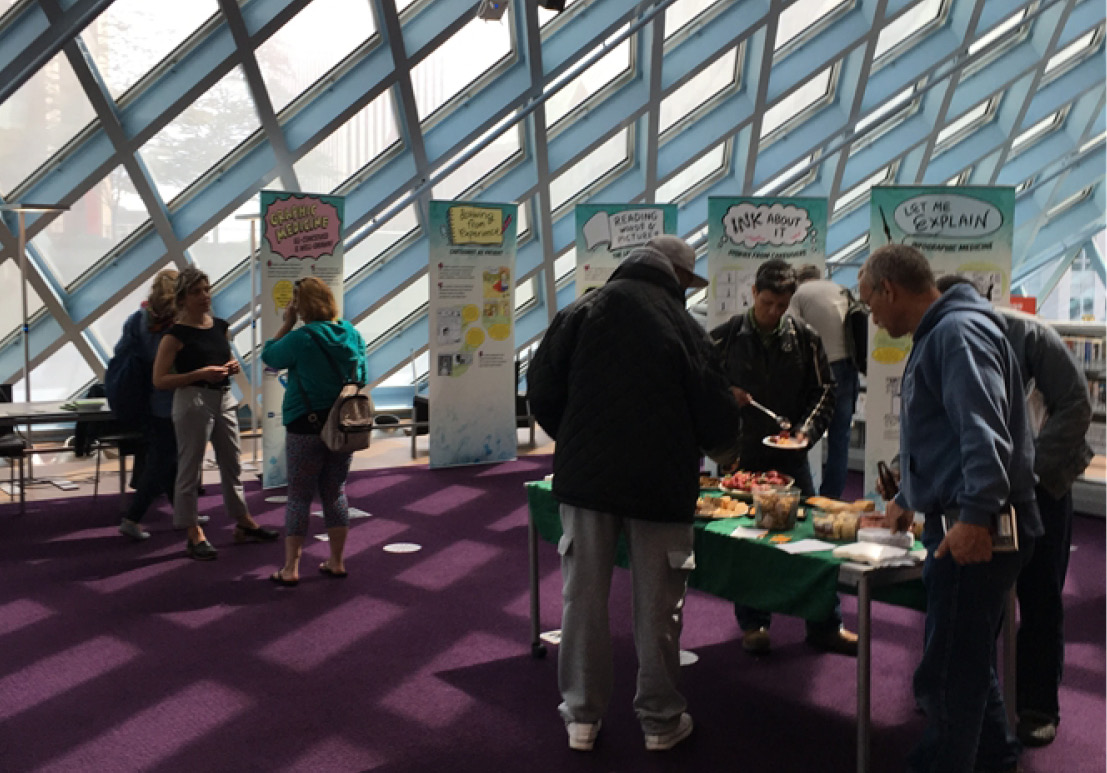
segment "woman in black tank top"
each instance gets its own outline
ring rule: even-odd
[[[153,383],[157,389],[174,389],[173,418],[178,448],[178,471],[174,500],[174,523],[188,529],[186,555],[197,560],[213,560],[218,556],[199,523],[197,492],[206,444],[212,442],[220,472],[224,507],[236,523],[234,542],[276,540],[279,532],[260,527],[247,510],[240,478],[241,470],[236,404],[230,394],[230,378],[241,370],[230,350],[227,321],[211,316],[211,284],[203,271],[191,266],[179,273],[176,295],[178,311],[177,321],[162,338],[154,364]]]

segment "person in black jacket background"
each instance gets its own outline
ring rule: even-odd
[[[693,526],[701,455],[706,451],[718,460],[729,460],[739,425],[739,409],[705,334],[685,309],[685,289],[708,285],[694,273],[695,251],[677,236],[661,236],[632,251],[605,285],[585,295],[555,315],[528,371],[528,400],[539,424],[556,442],[552,491],[559,503],[562,527],[563,614],[559,658],[560,709],[573,750],[591,751],[611,697],[613,676],[607,602],[619,533],[627,539],[632,573],[635,640],[639,663],[635,709],[649,750],[668,750],[691,734],[692,721],[678,687],[682,610],[688,575],[694,567]]]
[[[753,289],[753,307],[710,332],[711,339],[721,357],[735,397],[743,407],[739,444],[739,464],[742,470],[760,472],[775,470],[792,477],[804,496],[815,495],[806,447],[794,451],[767,447],[762,440],[781,431],[775,420],[750,405],[751,398],[791,422],[793,437],[816,443],[826,429],[835,408],[835,383],[821,340],[812,327],[785,314],[798,285],[794,269],[782,259],[769,259],[758,268]],[[851,655],[856,654],[857,635],[843,629],[838,608],[826,621],[807,621],[807,641],[820,648]],[[736,616],[743,633],[742,645],[746,651],[757,654],[768,652],[771,645],[768,630],[772,615],[764,611],[736,603]]]

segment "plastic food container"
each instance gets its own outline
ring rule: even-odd
[[[752,495],[755,508],[754,519],[757,527],[772,530],[790,530],[794,528],[801,496],[799,489],[791,486],[768,486],[762,485],[753,487]]]
[[[840,512],[819,512],[812,515],[812,523],[815,534],[820,538],[841,541],[854,541],[858,534],[859,513],[854,511],[842,511]]]
[[[909,532],[892,532],[889,528],[879,527],[861,528],[856,535],[858,541],[911,549],[914,544],[914,535]]]

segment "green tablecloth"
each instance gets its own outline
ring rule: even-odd
[[[754,526],[752,517],[717,520],[697,520],[695,527],[696,568],[689,579],[690,586],[719,597],[772,612],[779,612],[817,621],[826,619],[833,611],[839,589],[839,567],[843,562],[827,551],[790,555],[768,541],[737,538],[729,536],[738,525]],[[526,483],[530,513],[538,534],[545,541],[556,544],[562,533],[557,501],[553,498],[549,482]],[[873,595],[877,600],[925,610],[925,597],[921,582],[913,581],[877,589]],[[796,528],[786,533],[793,541],[815,537],[810,520],[798,521]],[[625,550],[621,546],[617,559],[621,566],[627,566]]]

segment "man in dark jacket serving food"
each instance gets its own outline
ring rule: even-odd
[[[685,290],[708,285],[695,272],[695,250],[676,236],[661,236],[632,251],[606,284],[570,304],[553,319],[528,371],[528,400],[538,422],[556,442],[552,491],[559,503],[562,527],[563,614],[559,655],[560,710],[572,750],[591,751],[612,693],[613,673],[607,602],[619,534],[627,541],[632,574],[635,641],[639,664],[635,709],[648,750],[665,751],[689,736],[693,723],[679,689],[679,642],[687,578],[694,566],[693,527],[701,455],[706,452],[718,460],[730,459],[739,424],[739,409],[705,335],[685,308]]]
[[[785,314],[798,285],[793,267],[781,259],[768,259],[758,268],[753,289],[753,306],[712,331],[710,336],[721,358],[734,394],[743,408],[739,438],[741,470],[753,472],[777,471],[793,478],[804,497],[816,495],[806,450],[825,433],[835,407],[835,383],[820,337],[809,325]],[[841,627],[840,610],[836,609],[826,620],[807,621],[807,640],[818,648],[850,655],[856,654],[857,636]],[[770,612],[736,603],[735,614],[743,632],[742,647],[755,655],[769,652],[771,644],[769,634]],[[791,429],[786,435],[779,424],[754,402],[788,421]]]

